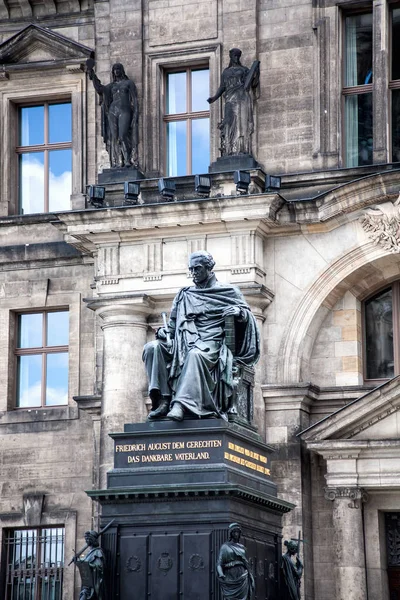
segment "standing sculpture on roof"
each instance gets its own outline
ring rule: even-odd
[[[112,80],[108,85],[103,85],[93,70],[94,60],[90,58],[87,62],[87,71],[96,91],[99,95],[102,109],[102,134],[109,156],[111,168],[134,166],[138,169],[138,119],[139,115],[137,90],[134,82],[128,78],[122,64],[116,62],[112,68]]]
[[[221,132],[221,156],[247,154],[251,154],[251,139],[254,129],[253,106],[253,97],[257,90],[259,84],[260,70],[260,61],[255,61],[250,69],[242,65],[240,60],[242,52],[237,48],[232,48],[229,53],[230,61],[228,67],[223,70],[220,86],[214,96],[208,98],[208,103],[213,103],[224,94],[225,103],[223,121],[218,125]]]

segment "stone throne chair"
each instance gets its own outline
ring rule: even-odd
[[[232,353],[234,358],[233,365],[234,385],[230,408],[228,410],[229,420],[238,421],[243,421],[247,424],[252,424],[254,408],[253,394],[255,377],[255,371],[254,367],[249,367],[239,363],[236,359],[236,334],[234,316],[227,316],[225,319],[225,343]]]

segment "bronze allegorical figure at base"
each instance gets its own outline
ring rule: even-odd
[[[224,600],[250,600],[253,596],[255,585],[254,579],[246,554],[246,548],[240,543],[241,529],[239,523],[233,523],[229,525],[229,540],[221,546],[217,563],[217,573],[218,579]]]

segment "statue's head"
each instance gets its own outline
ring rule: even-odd
[[[114,82],[118,80],[124,79],[128,79],[123,66],[121,63],[115,63],[112,67],[112,79]]]
[[[287,551],[289,555],[294,555],[298,553],[298,545],[297,541],[291,540],[286,540],[285,539],[284,544],[287,548]]]
[[[92,530],[90,531],[86,531],[84,535],[85,541],[89,546],[95,547],[99,546],[98,538],[98,534],[96,531]]]
[[[206,251],[199,251],[191,254],[189,258],[189,271],[193,276],[193,280],[196,285],[205,282],[209,277],[215,265],[215,262],[211,254]]]
[[[230,62],[231,66],[233,64],[240,64],[240,60],[242,53],[240,49],[238,48],[232,48],[229,52]]]
[[[237,523],[231,523],[228,528],[229,534],[229,538],[230,540],[239,541],[241,534],[241,526]]]

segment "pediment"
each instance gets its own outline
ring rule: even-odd
[[[397,376],[363,395],[327,417],[298,434],[305,442],[319,442],[333,440],[395,440],[400,438],[400,376]]]
[[[50,65],[57,66],[66,62],[83,62],[88,58],[93,56],[93,51],[89,48],[51,30],[50,29],[31,24],[4,42],[0,46],[0,63],[8,70],[14,67],[28,66]]]

